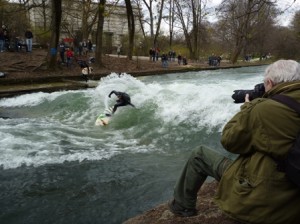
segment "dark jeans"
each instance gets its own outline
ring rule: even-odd
[[[187,162],[177,183],[174,190],[174,195],[175,201],[185,208],[193,209],[196,207],[197,195],[199,190],[207,178],[209,176],[214,177],[218,181],[220,180],[224,172],[233,161],[207,147],[203,146],[200,146],[193,150],[193,151]]]

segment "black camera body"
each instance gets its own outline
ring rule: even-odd
[[[234,94],[232,96],[233,100],[234,98],[234,103],[241,103],[245,102],[245,98],[246,94],[249,94],[249,99],[250,101],[256,98],[258,98],[262,97],[265,92],[265,90],[264,83],[260,83],[256,85],[255,86],[253,90],[234,90]]]

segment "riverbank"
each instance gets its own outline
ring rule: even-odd
[[[169,73],[209,70],[235,68],[249,66],[256,66],[265,64],[267,62],[240,62],[233,65],[226,61],[222,61],[220,66],[216,67],[212,66],[208,66],[207,62],[188,62],[188,65],[179,65],[176,60],[169,62],[168,68],[163,68],[160,61],[155,62],[150,61],[148,57],[136,57],[132,60],[128,60],[125,56],[118,57],[114,55],[105,55],[103,58],[103,65],[100,69],[92,65],[93,69],[93,73],[89,75],[89,81],[86,83],[81,75],[81,68],[74,60],[72,66],[68,67],[64,64],[60,64],[58,68],[55,72],[50,72],[46,70],[45,58],[47,53],[44,49],[35,49],[32,53],[20,52],[4,52],[0,53],[0,72],[4,72],[5,76],[0,78],[0,98],[16,96],[27,93],[38,92],[51,92],[63,90],[72,90],[88,88],[94,88],[100,79],[112,73],[126,73],[135,77],[153,75],[161,75]],[[78,57],[77,60],[83,60],[88,61],[93,54],[82,57]]]
[[[213,198],[216,192],[217,186],[217,182],[213,181],[214,182],[204,184],[198,194],[197,201],[197,205],[196,207],[198,211],[198,215],[191,217],[180,217],[175,215],[168,210],[167,203],[161,204],[150,210],[138,216],[132,218],[122,223],[124,224],[183,224],[181,223],[188,224],[221,224],[237,224],[241,223],[231,219],[224,214],[222,212],[213,201]]]

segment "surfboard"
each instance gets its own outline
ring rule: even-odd
[[[114,108],[109,108],[105,109],[103,113],[99,114],[95,122],[95,125],[98,126],[105,126],[109,124],[112,117],[112,109]]]

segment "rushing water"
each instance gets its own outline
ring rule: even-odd
[[[196,72],[136,78],[126,74],[119,76],[115,74],[102,78],[94,89],[48,93],[35,93],[0,100],[0,223],[14,224],[19,223],[85,223],[120,223],[153,207],[171,198],[174,185],[184,164],[192,149],[199,144],[206,144],[225,154],[219,141],[223,126],[239,109],[240,105],[232,103],[231,95],[235,89],[253,89],[254,85],[262,81],[264,66],[233,69]],[[94,127],[95,117],[115,101],[115,96],[107,97],[111,90],[124,91],[130,94],[136,109],[129,106],[119,108],[109,125],[105,127]]]

